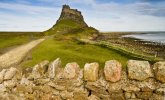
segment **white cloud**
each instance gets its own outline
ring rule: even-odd
[[[55,7],[57,8],[53,7],[55,8],[52,7],[48,7],[36,6],[28,5],[20,4],[6,3],[0,3],[0,8],[1,8],[13,11],[19,12],[20,10],[21,13],[24,12],[28,14],[39,14],[44,13],[48,14],[46,13],[52,14],[54,12],[59,12],[60,8]]]
[[[54,8],[48,7],[35,6],[20,4],[1,3],[0,3],[0,8],[6,9],[10,11],[9,13],[7,12],[0,12],[0,31],[43,31],[49,29],[56,21],[57,20],[60,13],[61,8],[55,7]],[[16,12],[16,14],[14,13],[10,13],[12,12]]]
[[[156,15],[163,12],[161,11],[159,12],[160,9],[164,9],[165,7],[163,7],[159,5],[153,5],[149,3],[140,3],[128,4],[122,5],[124,4],[115,3],[111,2],[113,3],[103,4],[96,4],[96,3],[92,5],[92,10],[90,11],[84,11],[85,15],[86,15],[85,17],[88,23],[92,26],[93,26],[102,31],[165,31],[165,15],[160,15],[162,16]],[[87,16],[89,17],[86,17]]]
[[[11,15],[13,14],[0,13],[1,17],[0,15],[1,22],[0,20],[0,30],[5,31],[43,31],[51,27],[53,23],[54,24],[53,22],[55,22],[55,19],[54,18],[38,17],[31,17],[21,16]]]

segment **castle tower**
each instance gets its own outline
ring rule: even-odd
[[[72,9],[68,6],[70,5],[63,5],[62,11],[60,17],[57,21],[57,24],[60,20],[67,19],[72,20],[78,22],[76,23],[80,23],[83,27],[88,27],[84,20],[83,16],[82,16],[81,12],[76,9]]]

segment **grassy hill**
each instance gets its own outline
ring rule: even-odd
[[[62,59],[63,65],[64,67],[66,63],[73,62],[77,62],[82,68],[86,62],[99,62],[101,68],[102,67],[103,69],[105,61],[115,59],[121,62],[124,66],[125,67],[128,59],[133,59],[133,57],[120,53],[112,49],[109,49],[94,45],[82,43],[79,41],[76,40],[79,39],[95,39],[99,34],[99,33],[95,28],[89,27],[83,27],[74,21],[72,20],[62,20],[55,25],[49,30],[44,33],[47,35],[52,35],[53,33],[53,37],[48,39],[35,48],[31,53],[31,59],[26,61],[22,63],[22,66],[27,67],[31,67],[40,62],[44,60],[48,60],[51,61],[59,57],[60,58]]]

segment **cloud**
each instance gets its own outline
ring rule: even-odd
[[[158,16],[162,17],[161,16],[165,17],[165,6],[163,5],[156,5],[148,3],[139,3],[123,4],[118,3],[110,2],[112,3],[102,4],[95,4],[93,5],[93,9],[95,9],[97,11],[105,11],[113,13],[124,14],[138,14],[147,15]]]
[[[165,0],[140,0],[138,1],[149,2],[161,2]]]
[[[39,14],[43,13],[44,16],[44,13],[47,14],[49,13],[50,14],[54,12],[60,12],[58,11],[62,8],[56,8],[58,7],[54,8],[56,7],[52,8],[54,7],[46,7],[38,6],[28,5],[20,4],[6,3],[0,3],[0,7],[1,9],[5,9],[17,12],[20,12],[21,15],[21,13],[32,14]]]
[[[110,3],[98,4],[96,3],[92,5],[92,10],[90,11],[83,11],[87,17],[85,17],[85,18],[90,25],[95,27],[101,31],[165,31],[165,27],[164,29],[165,23],[165,18],[164,9],[165,7],[161,5],[155,5],[148,3],[142,3],[142,2],[123,4],[112,2]]]
[[[0,11],[1,9],[0,16],[0,31],[43,31],[48,29],[55,23],[58,18],[58,17],[60,14],[61,8],[57,7],[49,7],[35,6],[22,4],[4,3],[0,3]],[[7,9],[10,12],[6,12]],[[5,11],[3,10],[6,9]]]
[[[115,2],[115,0],[113,0],[110,2],[99,3],[94,0],[40,0],[36,0],[34,1],[38,3],[30,2],[19,2],[20,0],[16,0],[20,3],[0,3],[0,31],[8,30],[13,31],[23,30],[24,31],[43,31],[50,28],[56,21],[60,15],[61,8],[62,4],[69,4],[73,8],[80,10],[84,16],[85,20],[89,26],[93,26],[102,31],[155,31],[153,30],[160,31],[165,31],[165,8],[164,3],[158,3],[154,4],[149,2],[143,2],[140,0],[138,0],[142,2],[127,3],[123,4],[124,3]],[[148,0],[142,0],[145,1],[150,1]],[[9,10],[7,11],[4,10]]]

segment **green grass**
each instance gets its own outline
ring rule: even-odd
[[[43,33],[47,34],[45,35],[50,35],[58,33],[62,34],[63,33],[75,33],[79,31],[83,31],[83,29],[82,25],[78,23],[75,21],[67,19],[62,19],[64,20],[61,20],[54,25],[53,27]]]
[[[48,60],[50,61],[54,60],[59,57],[62,61],[64,67],[66,63],[72,62],[76,62],[81,66],[79,67],[83,67],[85,63],[96,62],[98,62],[99,63],[101,68],[105,67],[104,66],[105,61],[115,59],[121,62],[124,66],[125,67],[128,59],[131,59],[131,57],[128,57],[117,52],[113,50],[111,50],[98,46],[87,44],[82,44],[78,42],[71,40],[62,40],[60,41],[52,38],[45,41],[35,48],[32,52],[32,60],[26,61],[21,64],[25,67],[32,67],[36,64],[44,60]]]
[[[20,45],[28,42],[32,40],[40,37],[42,35],[38,33],[32,33],[28,32],[30,33],[26,32],[28,33],[24,32],[25,33],[21,32],[23,33],[15,32],[0,32],[0,49],[4,49],[10,47]],[[33,39],[31,38],[32,36],[33,34]]]
[[[7,36],[3,37],[5,36],[0,36],[0,49],[1,49],[13,46],[18,45],[20,45],[29,41],[27,36]]]

